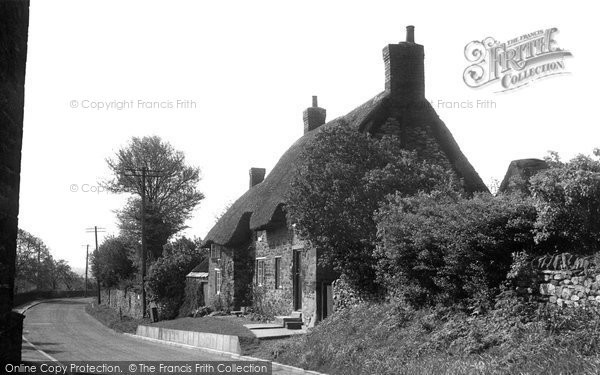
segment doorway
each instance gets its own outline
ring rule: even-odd
[[[298,311],[302,309],[302,294],[301,271],[301,251],[297,250],[294,250],[293,253],[292,271],[293,285],[293,300],[294,310]]]

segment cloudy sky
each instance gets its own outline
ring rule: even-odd
[[[249,167],[265,167],[269,171],[288,147],[303,133],[302,112],[311,103],[311,95],[318,95],[320,106],[327,109],[328,120],[343,115],[383,90],[384,70],[381,48],[405,39],[405,25],[416,25],[416,42],[425,45],[426,95],[484,181],[501,180],[511,159],[542,157],[551,149],[567,158],[600,146],[600,130],[597,118],[597,63],[600,59],[594,31],[596,20],[590,5],[566,6],[564,2],[542,1],[506,1],[485,6],[482,2],[330,1],[131,1],[31,0],[19,226],[44,239],[56,257],[66,259],[76,268],[84,267],[85,244],[93,244],[93,237],[84,230],[95,225],[117,233],[114,210],[120,208],[127,197],[96,192],[99,181],[110,176],[105,160],[134,136],[158,135],[186,154],[187,162],[202,168],[201,190],[207,196],[188,223],[187,235],[204,237],[223,208],[247,189]],[[497,94],[498,86],[473,89],[464,84],[463,73],[468,64],[463,51],[469,42],[491,37],[503,42],[538,30],[556,27],[555,42],[574,56],[563,61],[569,73],[535,81],[521,89]],[[487,108],[477,108],[477,100],[494,103]],[[474,108],[461,108],[461,103],[471,102]]]

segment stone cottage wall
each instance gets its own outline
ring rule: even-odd
[[[289,315],[293,310],[293,257],[294,251],[301,251],[301,266],[300,270],[302,283],[302,317],[305,324],[312,327],[316,321],[316,300],[317,264],[316,253],[314,249],[306,247],[304,243],[296,239],[292,232],[285,225],[281,225],[266,231],[258,232],[255,244],[256,258],[265,258],[265,284],[261,287],[254,286],[256,290],[261,290],[263,297],[263,305],[268,306],[273,315]],[[281,260],[281,288],[275,288],[275,260],[278,256]]]
[[[265,266],[265,283],[260,287],[254,284],[255,294],[260,293],[263,305],[268,306],[272,310],[271,313],[275,315],[288,315],[293,309],[293,297],[292,292],[293,288],[292,275],[293,251],[289,235],[286,227],[281,227],[274,230],[264,231],[257,232],[257,241],[255,242],[256,258],[264,258]],[[275,258],[280,257],[281,263],[280,288],[275,289]],[[253,269],[253,275],[257,271]]]

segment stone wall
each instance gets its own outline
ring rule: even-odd
[[[142,318],[142,307],[141,294],[131,291],[125,291],[117,289],[103,289],[101,292],[101,296],[102,304],[110,307],[118,312],[120,311],[123,315],[138,319],[138,318]]]
[[[290,234],[285,226],[281,226],[270,230],[257,232],[257,239],[255,242],[255,254],[256,258],[264,258],[265,268],[265,283],[261,287],[262,299],[261,303],[268,305],[274,311],[270,312],[275,315],[289,315],[293,310],[293,281],[292,277],[293,265],[293,252]],[[280,288],[275,288],[275,259],[280,258],[280,268],[281,272],[280,279]],[[254,285],[255,291],[260,287]],[[253,270],[253,275],[256,271],[257,270]]]
[[[539,298],[541,302],[553,303],[559,306],[571,306],[575,307],[591,305],[600,305],[600,270],[588,273],[582,270],[541,270],[539,273]]]
[[[264,294],[264,303],[268,304],[273,310],[273,314],[288,315],[294,310],[293,289],[293,259],[294,251],[300,251],[300,273],[302,296],[302,317],[305,324],[313,327],[317,320],[316,312],[317,308],[317,259],[315,250],[297,239],[284,223],[268,230],[258,232],[255,244],[256,258],[264,258],[265,266],[265,283],[262,287]],[[281,258],[280,288],[275,288],[275,258]]]

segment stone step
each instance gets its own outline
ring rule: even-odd
[[[250,324],[244,324],[245,327],[251,330],[271,329],[274,329],[281,328],[281,325],[277,324],[267,323],[254,323]]]
[[[298,317],[292,316],[276,316],[275,319],[275,324],[277,324],[281,326],[281,327],[285,327],[285,324],[288,322],[299,322],[300,324],[302,323],[302,319]]]
[[[291,330],[298,330],[302,329],[303,324],[302,321],[286,321],[288,322],[284,323],[284,327]]]

